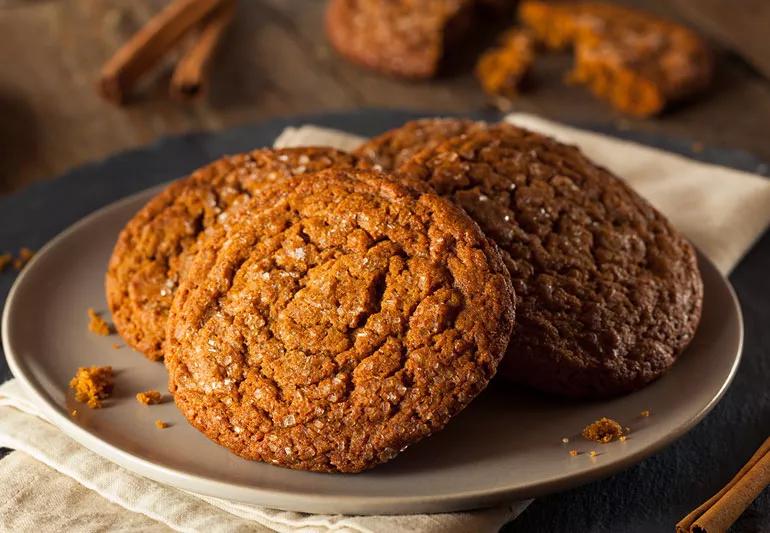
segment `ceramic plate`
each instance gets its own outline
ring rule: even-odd
[[[50,420],[82,445],[130,470],[160,482],[212,496],[295,511],[356,514],[438,512],[481,507],[563,490],[627,468],[676,439],[702,419],[723,395],[734,374],[740,358],[743,330],[740,309],[731,287],[706,258],[699,259],[705,286],[703,318],[694,341],[668,374],[642,391],[611,401],[582,403],[555,399],[495,383],[439,433],[406,450],[393,461],[358,475],[335,475],[300,472],[240,459],[194,430],[170,402],[148,408],[134,401],[135,393],[151,388],[166,391],[166,374],[162,363],[153,363],[128,348],[114,349],[118,336],[100,337],[88,332],[86,308],[106,309],[103,282],[108,259],[121,226],[158,190],[145,191],[104,208],[69,228],[43,248],[18,278],[8,298],[2,321],[3,346],[12,372]],[[67,385],[78,366],[111,365],[117,371],[115,392],[104,409],[90,410],[76,403]],[[632,428],[629,439],[604,445],[586,442],[578,434],[585,424],[606,415]],[[170,422],[171,427],[162,431],[153,426],[156,418]],[[572,448],[583,452],[575,458],[568,453]],[[639,416],[643,410],[650,410],[650,417]],[[77,407],[77,418],[68,414]]]

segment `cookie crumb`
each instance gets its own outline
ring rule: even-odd
[[[149,391],[140,392],[136,394],[136,398],[138,402],[144,405],[153,405],[161,403],[162,397],[161,393],[155,390],[147,390]]]
[[[118,343],[113,343],[112,346],[113,349],[117,350],[122,348],[124,346]]]
[[[572,450],[570,450],[569,453],[570,456],[575,457],[579,455],[579,454],[578,450],[574,449]]]
[[[72,417],[76,417],[78,413],[77,409],[73,409],[70,413],[70,414]]]
[[[9,253],[2,253],[4,254],[0,254],[0,272],[4,271],[6,267],[12,263],[13,262],[13,258],[11,254]]]
[[[641,410],[640,415],[642,417],[648,417],[651,415],[651,411],[648,409],[646,409],[642,411]]]
[[[561,440],[561,442],[565,444],[569,443],[569,438],[565,437],[564,436]]]
[[[17,271],[21,271],[28,262],[34,255],[34,251],[26,247],[22,247],[19,252],[18,256],[13,260],[13,266]]]
[[[601,418],[585,427],[582,432],[582,436],[588,440],[603,443],[608,443],[624,434],[621,425],[614,420],[604,417]]]
[[[621,442],[625,442],[627,440],[627,436],[625,435],[620,435],[618,438],[619,441]]]
[[[159,419],[155,421],[155,424],[156,428],[161,429],[165,429],[169,427],[169,424]]]
[[[91,367],[80,367],[70,382],[69,387],[75,391],[75,399],[80,402],[86,403],[89,408],[98,408],[102,407],[102,401],[110,396],[113,388],[113,374],[111,366],[99,367],[93,366]]]
[[[111,329],[108,323],[92,308],[88,308],[87,313],[88,313],[89,321],[88,329],[93,333],[103,336],[107,336],[111,334]]]
[[[589,453],[590,457],[594,458],[595,457],[599,454],[594,450],[591,450]]]

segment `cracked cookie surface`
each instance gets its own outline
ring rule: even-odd
[[[429,118],[410,121],[399,127],[388,131],[367,141],[355,150],[354,154],[386,171],[393,171],[420,150],[433,147],[444,141],[467,132],[485,128],[486,123],[462,119],[448,118]]]
[[[207,228],[227,217],[230,208],[244,202],[265,183],[334,166],[354,166],[355,158],[349,154],[328,148],[290,148],[281,150],[264,149],[220,159],[173,183],[147,203],[127,224],[119,236],[109,263],[105,284],[107,301],[117,330],[127,343],[153,360],[162,359],[166,320],[175,290],[186,267],[186,263],[199,235]]]
[[[472,20],[473,2],[469,0],[422,0],[418,2],[411,0],[330,0],[327,5],[325,20],[326,33],[330,43],[343,57],[364,67],[389,75],[410,78],[428,78],[437,74],[447,48],[460,41]]]
[[[576,148],[513,126],[503,124],[461,136],[419,153],[399,169],[407,179],[426,181],[438,194],[454,201],[478,222],[484,232],[497,243],[510,272],[517,299],[517,320],[506,357],[501,365],[501,375],[548,392],[575,397],[603,398],[633,391],[664,374],[693,337],[701,312],[703,288],[693,247],[652,206],[611,173],[591,162]]]
[[[243,210],[239,217],[207,234],[174,300],[167,330],[165,363],[169,371],[169,387],[179,408],[195,428],[240,456],[297,469],[333,472],[357,472],[388,460],[408,446],[439,430],[486,386],[503,355],[513,323],[514,298],[508,274],[496,247],[459,208],[434,194],[423,194],[372,171],[333,169],[277,183]]]

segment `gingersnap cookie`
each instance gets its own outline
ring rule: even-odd
[[[499,40],[499,45],[483,53],[476,64],[475,73],[484,91],[493,98],[498,107],[503,108],[510,106],[509,101],[517,96],[531,70],[535,55],[535,42],[529,30],[513,29],[505,32]]]
[[[168,322],[165,363],[169,372],[169,386],[178,407],[196,429],[242,457],[292,468],[324,472],[357,472],[389,460],[409,445],[439,430],[487,385],[505,351],[514,318],[514,299],[509,276],[496,247],[461,209],[432,193],[423,194],[372,171],[332,169],[276,183],[269,194],[255,199],[229,227],[220,226],[206,235],[174,299]]]
[[[462,134],[466,132],[486,128],[486,123],[463,119],[445,118],[427,118],[410,121],[399,127],[388,131],[367,141],[356,149],[353,153],[364,161],[368,161],[385,171],[391,171],[396,169],[413,155],[422,149],[433,147],[448,139]]]
[[[417,2],[406,0],[329,0],[326,13],[326,32],[332,46],[345,58],[364,67],[389,75],[410,78],[428,78],[436,75],[446,50],[464,34],[471,23],[473,0],[432,0]]]
[[[643,11],[610,3],[586,1],[560,1],[526,0],[519,5],[519,17],[543,45],[553,49],[574,46],[575,66],[569,76],[569,81],[586,85],[594,95],[609,102],[616,109],[632,115],[644,117],[658,114],[672,102],[683,100],[705,89],[709,84],[713,75],[713,61],[712,54],[706,41],[688,28]]]
[[[266,182],[284,179],[294,175],[335,166],[351,166],[355,164],[354,156],[329,148],[293,148],[279,150],[263,149],[244,154],[225,157],[198,170],[186,178],[173,183],[155,197],[130,220],[119,236],[109,263],[106,279],[106,296],[116,329],[129,345],[142,352],[150,359],[157,360],[163,356],[162,346],[165,333],[165,324],[173,295],[185,267],[186,260],[198,237],[205,229],[226,218],[231,207],[241,203]]]
[[[418,179],[428,182],[436,192],[460,205],[499,246],[517,294],[517,319],[501,374],[540,390],[571,397],[600,398],[628,393],[663,375],[692,339],[700,317],[703,289],[693,247],[671,225],[663,215],[611,173],[593,163],[576,148],[513,126],[501,125],[463,135],[418,153],[399,170],[411,180]]]

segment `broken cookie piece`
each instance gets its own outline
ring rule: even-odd
[[[531,68],[534,58],[534,41],[529,31],[514,29],[505,33],[501,39],[499,46],[484,53],[480,58],[476,66],[476,76],[487,94],[509,100],[514,98],[519,92],[520,88]]]
[[[634,116],[645,117],[658,114],[670,103],[684,99],[706,88],[712,79],[713,62],[710,50],[705,41],[686,27],[638,10],[600,2],[566,2],[535,0],[527,0],[519,6],[519,17],[523,24],[532,31],[538,42],[551,49],[574,48],[575,64],[568,76],[570,82],[586,85],[595,96],[608,102],[618,110]]]

